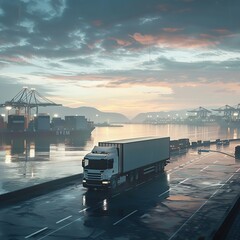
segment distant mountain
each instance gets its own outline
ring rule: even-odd
[[[51,117],[55,115],[53,114],[58,114],[59,117],[64,118],[64,116],[77,115],[85,116],[88,119],[95,122],[96,123],[101,123],[105,122],[112,123],[124,123],[129,122],[129,119],[125,116],[123,114],[110,112],[103,112],[98,110],[98,109],[91,107],[83,107],[73,108],[61,106],[57,106],[55,107],[50,107],[40,108],[39,113],[49,113]]]
[[[170,111],[166,112],[162,111],[160,112],[152,112],[140,113],[135,117],[131,120],[131,122],[136,123],[141,123],[150,119],[164,118],[171,117],[171,118],[176,117],[181,117],[186,118],[186,116],[187,110],[180,110],[178,111]]]

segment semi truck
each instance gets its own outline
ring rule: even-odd
[[[170,137],[158,138],[149,137],[147,138],[139,138],[118,140],[102,142],[98,142],[98,146],[94,146],[91,152],[86,155],[82,161],[83,171],[83,187],[91,189],[114,189],[124,184],[132,184],[140,181],[149,175],[158,174],[164,171],[164,169],[170,156]]]

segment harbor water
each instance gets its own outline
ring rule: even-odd
[[[0,139],[0,194],[15,190],[47,181],[75,174],[82,173],[81,161],[86,153],[87,153],[100,141],[112,140],[152,136],[155,137],[164,137],[169,136],[172,141],[181,138],[188,138],[192,141],[205,140],[228,139],[235,139],[240,137],[240,130],[235,128],[222,128],[217,125],[201,126],[179,125],[157,125],[135,124],[125,124],[121,127],[96,127],[90,136],[81,136],[69,139],[57,138],[37,138],[33,140],[29,140],[21,138],[9,139]]]

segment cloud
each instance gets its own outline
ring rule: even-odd
[[[185,48],[189,49],[195,48],[193,49],[210,47],[216,46],[219,43],[215,41],[211,41],[210,39],[197,38],[181,35],[183,36],[176,36],[166,35],[162,34],[157,36],[151,35],[143,35],[139,33],[135,33],[132,37],[136,41],[143,45],[148,45],[148,44],[152,45],[156,45],[163,48],[175,48],[173,49],[180,48]]]
[[[104,0],[58,0],[54,1],[46,0],[41,1],[35,0],[2,0],[0,10],[0,63],[2,79],[7,79],[19,84],[31,83],[35,85],[51,82],[55,87],[42,90],[57,94],[57,90],[65,84],[70,87],[87,90],[96,89],[101,90],[130,90],[134,91],[142,86],[149,88],[166,88],[174,90],[168,95],[174,102],[180,94],[185,94],[187,103],[192,96],[176,90],[175,86],[189,90],[211,86],[212,93],[223,94],[221,88],[213,89],[212,84],[221,85],[226,84],[230,92],[235,90],[229,87],[239,82],[240,36],[239,26],[240,16],[238,12],[240,5],[240,1],[211,1],[179,0],[175,1],[135,0],[108,1]],[[148,90],[149,95],[155,95],[154,91]]]

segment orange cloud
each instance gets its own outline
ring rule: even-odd
[[[162,34],[157,36],[149,35],[143,35],[139,33],[135,33],[132,37],[133,39],[143,45],[157,45],[161,47],[176,48],[186,48],[190,49],[195,48],[201,48],[205,47],[214,46],[218,44],[218,42],[216,41],[212,41],[209,39],[194,38],[192,37],[182,35],[176,36],[166,35]]]
[[[168,32],[176,32],[181,31],[184,29],[182,28],[163,28],[163,31]]]
[[[119,44],[117,45],[123,46],[127,46],[131,45],[131,42],[120,39],[112,38]]]

